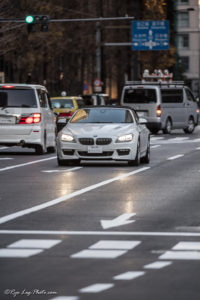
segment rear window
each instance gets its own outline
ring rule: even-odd
[[[157,102],[156,91],[155,89],[137,88],[133,89],[125,89],[124,102],[125,103],[155,103]]]
[[[0,107],[28,107],[32,108],[37,107],[36,97],[34,91],[35,90],[29,89],[6,89],[0,89]]]
[[[162,102],[165,103],[179,103],[183,102],[183,90],[181,89],[176,89],[172,90],[166,89],[161,89]]]
[[[77,101],[78,107],[82,107],[85,106],[84,100],[82,99],[77,99]]]
[[[58,108],[56,109],[65,108],[74,108],[73,101],[72,99],[51,99],[51,101],[53,108]]]

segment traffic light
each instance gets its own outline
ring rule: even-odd
[[[48,30],[48,24],[50,19],[49,16],[45,15],[44,16],[40,16],[40,22],[41,24],[40,31],[45,32],[49,31]]]
[[[34,31],[34,17],[35,16],[30,15],[26,16],[25,21],[27,24],[27,29],[28,33],[30,33]]]
[[[49,16],[47,15],[28,15],[27,17],[26,15],[25,22],[27,23],[27,27],[28,33],[33,32],[34,30],[34,25],[39,24],[40,26],[40,31],[45,32],[49,31],[48,30],[48,24],[50,20]]]

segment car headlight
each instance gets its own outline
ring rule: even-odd
[[[133,134],[126,134],[128,135],[124,135],[117,138],[116,142],[120,143],[121,142],[129,142],[133,140]]]
[[[75,142],[75,140],[73,136],[68,134],[62,134],[61,137],[61,141],[68,142]]]

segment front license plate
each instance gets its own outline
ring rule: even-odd
[[[0,116],[0,124],[15,124],[16,122],[16,117],[11,117],[13,116],[9,117],[4,117]]]
[[[102,153],[103,152],[102,147],[97,146],[93,145],[95,146],[88,146],[88,153]]]

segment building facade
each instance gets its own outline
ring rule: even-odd
[[[200,29],[199,25],[200,17],[200,0],[177,0],[175,4],[175,13],[176,35],[177,59],[177,67],[179,71],[183,73],[185,77],[188,81],[195,96],[199,96],[200,86]]]

